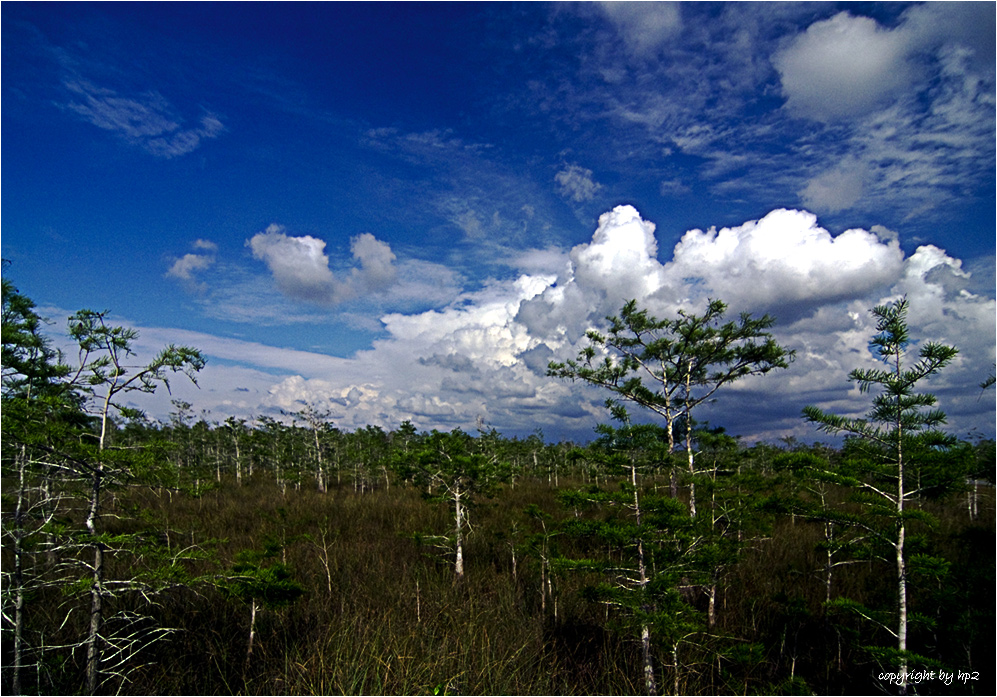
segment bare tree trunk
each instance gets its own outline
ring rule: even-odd
[[[316,464],[317,462],[316,473],[317,487],[319,492],[325,493],[327,489],[326,486],[324,465],[323,461],[318,429],[317,425],[313,427],[313,431],[316,453]]]
[[[234,436],[235,458],[235,469],[237,485],[242,486],[242,471],[241,454],[238,436]]]
[[[647,694],[651,696],[657,695],[657,689],[651,652],[651,646],[650,629],[649,625],[645,624],[641,627],[642,635],[642,643],[643,669],[645,685]]]
[[[974,479],[971,487],[967,491],[967,508],[970,520],[976,520],[978,513],[979,485],[978,480]]]
[[[96,693],[99,683],[101,657],[100,634],[102,626],[103,602],[104,545],[96,539],[98,535],[97,528],[102,482],[103,466],[99,464],[93,474],[92,482],[91,499],[86,525],[90,535],[94,538],[94,562],[92,572],[93,581],[90,591],[91,600],[90,623],[87,641],[86,689],[88,694],[92,695]]]
[[[832,592],[833,556],[834,524],[830,522],[825,522],[825,540],[827,543],[825,573],[825,603],[829,605]]]
[[[650,626],[646,623],[641,626],[642,658],[644,679],[647,695],[657,695],[657,689],[654,671],[651,648]],[[647,587],[648,579],[642,536],[638,536],[637,543],[639,580],[640,593],[644,593]],[[631,483],[633,488],[635,517],[638,528],[641,524],[641,512],[639,494],[637,487],[636,465],[631,461]]]
[[[899,607],[898,648],[901,653],[900,674],[901,672],[900,694],[907,694],[907,681],[906,676],[908,664],[905,654],[907,642],[907,626],[908,622],[907,611],[907,589],[904,553],[905,537],[905,526],[901,519],[898,535],[898,540],[896,550],[896,560],[898,580]]]
[[[673,695],[680,695],[680,666],[678,656],[678,642],[673,642],[672,647],[673,675]]]
[[[689,496],[689,509],[691,518],[695,518],[697,514],[695,482],[694,478],[695,474],[695,469],[694,454],[692,448],[691,425],[687,425],[685,443],[688,461],[688,470],[690,475]]]
[[[707,592],[708,594],[708,630],[711,631],[714,629],[716,622],[716,618],[715,605],[717,589],[717,582],[715,577]]]
[[[546,591],[545,589],[546,594],[551,600],[553,604],[553,614],[555,621],[557,618],[557,600],[553,592],[552,575],[552,571],[549,559],[545,549],[543,564],[546,568]]]
[[[897,635],[898,643],[898,648],[901,653],[900,671],[901,675],[899,690],[902,695],[907,694],[907,680],[906,676],[908,664],[905,654],[907,646],[907,591],[905,561],[904,555],[905,549],[905,522],[903,517],[904,511],[905,485],[904,481],[905,467],[903,447],[903,440],[904,435],[899,398],[897,398],[897,418],[896,422],[897,442],[897,499],[896,503],[898,518],[898,534],[896,546],[896,557],[899,603],[899,618]],[[900,352],[898,351],[895,358],[895,373],[898,379],[901,374]]]
[[[669,468],[669,474],[670,494],[673,499],[678,499],[678,478],[674,462],[672,460],[675,448],[675,438],[673,424],[674,419],[670,409],[670,397],[666,394],[665,398],[666,420],[666,429],[668,444]]]
[[[685,389],[685,444],[688,462],[688,469],[690,476],[689,501],[690,517],[695,518],[697,514],[695,486],[695,466],[694,453],[692,447],[692,429],[691,406],[689,400],[691,396],[691,373],[692,365],[690,361],[686,372]]]
[[[458,482],[454,495],[455,507],[455,539],[456,551],[455,568],[456,582],[462,581],[464,575],[463,552],[463,512],[460,487]]]
[[[541,615],[546,616],[546,601],[547,597],[546,588],[546,565],[541,562]]]
[[[415,583],[416,587],[416,607],[417,623],[421,623],[421,597],[419,580],[417,578]]]
[[[13,584],[15,589],[14,624],[14,652],[12,686],[12,692],[16,695],[22,694],[21,685],[21,676],[23,648],[24,600],[23,557],[24,550],[22,545],[23,529],[23,519],[25,496],[25,473],[27,457],[24,446],[22,446],[19,462],[19,479],[18,494],[15,512],[13,536],[14,544],[14,559]]]
[[[255,624],[257,612],[257,608],[256,599],[251,599],[251,619],[247,647],[247,651],[244,666],[244,671],[248,671],[249,668],[254,647],[255,631]]]
[[[332,597],[333,592],[331,571],[329,559],[329,552],[327,538],[327,531],[323,527],[322,532],[322,543],[320,547],[316,542],[315,546],[321,550],[322,554],[320,561],[324,568],[327,580],[327,588],[329,596]]]

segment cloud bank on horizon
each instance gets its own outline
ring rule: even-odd
[[[875,330],[870,308],[906,294],[910,300],[912,337],[955,344],[961,351],[956,363],[931,384],[956,431],[984,430],[989,414],[976,388],[994,366],[995,299],[973,292],[972,275],[941,249],[925,244],[906,257],[894,232],[851,229],[833,237],[808,211],[780,209],[738,226],[686,231],[665,262],[659,261],[655,225],[628,204],[604,213],[590,241],[557,255],[549,251],[548,273],[524,272],[513,280],[487,282],[479,290],[459,292],[445,307],[421,312],[388,312],[381,317],[386,335],[347,359],[258,346],[256,359],[232,347],[240,342],[193,335],[189,341],[225,361],[241,355],[242,365],[208,366],[197,402],[208,405],[214,416],[294,413],[308,406],[329,410],[336,425],[352,429],[373,423],[389,429],[408,419],[422,429],[474,428],[481,421],[504,432],[528,433],[539,426],[550,437],[587,437],[595,424],[605,420],[604,393],[580,384],[566,384],[544,376],[548,361],[574,357],[585,344],[584,333],[633,298],[660,318],[674,316],[679,309],[700,312],[711,297],[728,302],[730,313],[774,314],[778,321],[773,333],[782,344],[798,353],[790,369],[733,385],[702,417],[748,438],[813,437],[812,429],[801,421],[800,408],[811,403],[851,415],[863,414],[869,403],[846,378],[851,369],[875,365],[867,345]],[[279,291],[289,296],[327,303],[341,285],[401,282],[388,270],[395,255],[372,235],[354,241],[353,254],[361,265],[341,282],[335,279],[321,241],[273,227],[246,242],[264,262],[273,248],[288,247],[279,264],[266,262]]]

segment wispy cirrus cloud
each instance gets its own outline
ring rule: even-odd
[[[155,90],[134,94],[122,94],[110,88],[101,87],[81,78],[64,81],[64,86],[73,96],[63,106],[93,125],[116,134],[129,144],[136,145],[155,156],[169,159],[187,154],[197,149],[204,140],[218,137],[225,129],[217,114],[203,113],[195,125],[187,125],[171,103]]]
[[[592,170],[582,167],[576,164],[572,164],[567,166],[555,175],[555,179],[563,196],[579,203],[592,200],[603,186],[594,180]]]
[[[652,58],[681,28],[680,2],[600,2],[599,7],[616,27],[628,49],[636,58]]]
[[[954,48],[940,57],[942,78],[929,92],[932,102],[932,109],[926,113],[913,100],[905,100],[863,118],[851,132],[843,137],[837,153],[827,157],[824,165],[808,178],[799,193],[802,202],[821,210],[832,211],[857,207],[887,209],[891,206],[904,210],[902,220],[941,210],[944,205],[965,197],[975,187],[977,174],[994,169],[995,148],[983,146],[988,138],[992,140],[995,127],[993,86],[979,79],[967,79],[970,54]]]
[[[202,146],[205,141],[219,137],[226,129],[221,116],[210,108],[192,107],[166,95],[180,94],[190,87],[190,81],[179,87],[171,77],[177,70],[161,71],[156,68],[168,60],[174,69],[182,63],[174,57],[164,57],[153,42],[144,42],[136,54],[130,40],[137,29],[123,25],[105,26],[100,41],[68,40],[56,41],[36,24],[28,21],[5,22],[5,41],[11,31],[12,44],[17,44],[17,66],[11,74],[20,80],[29,75],[33,77],[33,83],[18,84],[18,93],[41,95],[46,108],[56,107],[158,158],[169,159],[187,155]],[[5,65],[12,57],[5,54]]]
[[[927,3],[896,10],[893,21],[837,11],[831,6],[784,3],[704,5],[689,3],[678,7],[677,30],[654,42],[653,60],[637,59],[624,39],[625,27],[608,15],[600,28],[589,5],[552,13],[552,25],[564,27],[562,51],[546,53],[550,68],[527,85],[528,95],[523,107],[585,139],[587,164],[599,170],[618,171],[621,162],[643,164],[645,172],[660,171],[662,152],[694,162],[701,186],[729,203],[752,199],[804,206],[820,214],[848,212],[864,215],[897,212],[875,222],[900,223],[908,216],[938,216],[992,175],[994,164],[994,11],[985,3]],[[664,197],[674,195],[674,186],[656,186]],[[629,3],[619,3],[621,16],[633,10]],[[652,12],[651,2],[636,10]]]
[[[426,221],[422,245],[439,245],[442,254],[457,263],[473,263],[482,268],[494,267],[525,244],[536,244],[538,240],[562,240],[567,236],[554,211],[564,208],[563,202],[550,187],[549,170],[544,166],[539,178],[522,169],[522,161],[513,166],[506,161],[508,153],[488,142],[471,142],[448,131],[406,132],[393,127],[368,129],[360,140],[363,146],[415,166],[407,179],[389,181],[393,205],[403,201],[409,217]],[[564,168],[558,176],[563,182],[562,196],[587,201],[602,188],[591,179],[592,173],[577,166]],[[441,219],[448,223],[444,228],[436,223]]]

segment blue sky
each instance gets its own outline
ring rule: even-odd
[[[251,3],[4,3],[2,9],[2,251],[6,274],[44,309],[57,336],[66,315],[82,307],[110,311],[115,321],[140,329],[142,352],[176,341],[201,348],[210,359],[198,390],[178,385],[174,393],[218,421],[316,406],[348,430],[372,422],[391,429],[407,418],[421,429],[488,426],[520,436],[541,427],[548,438],[588,438],[605,413],[600,392],[544,377],[546,361],[574,357],[583,335],[633,296],[662,317],[721,297],[735,312],[774,313],[778,339],[798,353],[790,370],[736,385],[700,416],[748,438],[814,437],[799,415],[805,403],[856,415],[869,405],[846,380],[849,370],[870,365],[871,306],[908,293],[914,336],[956,344],[960,360],[932,384],[955,432],[994,434],[994,397],[975,388],[993,370],[995,337],[995,6],[991,3]],[[159,418],[171,411],[168,394],[139,403]]]

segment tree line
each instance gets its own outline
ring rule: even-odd
[[[616,646],[627,677],[590,688],[620,692],[849,691],[852,684],[906,693],[918,671],[971,670],[992,653],[993,600],[980,600],[979,573],[992,581],[994,442],[959,440],[941,430],[945,416],[922,386],[956,357],[956,348],[926,342],[911,357],[906,298],[872,309],[878,328],[869,345],[884,367],[849,376],[872,398],[865,418],[846,418],[808,406],[802,417],[821,431],[845,436],[841,447],[786,441],[747,447],[721,427],[698,421],[693,414],[735,381],[789,367],[794,354],[772,340],[770,316],[725,321],[726,305],[712,300],[702,315],[684,312],[662,321],[630,300],[575,359],[550,363],[549,376],[597,385],[608,391],[607,418],[589,444],[547,443],[540,431],[526,438],[507,438],[494,430],[421,432],[412,424],[341,431],[327,412],[310,404],[284,416],[218,421],[177,399],[167,422],[156,422],[121,403],[130,392],[168,389],[173,379],[195,380],[206,359],[192,347],[167,346],[147,364],[133,361],[134,330],[108,325],[106,314],[83,309],[68,320],[78,353],[72,360],[51,348],[31,300],[3,279],[3,682],[10,693],[124,691],[151,670],[157,655],[194,629],[170,625],[169,604],[234,603],[243,606],[238,680],[218,692],[250,692],[253,672],[262,670],[260,623],[291,616],[320,595],[328,601],[360,590],[337,577],[337,568],[360,563],[329,521],[329,508],[394,506],[423,501],[391,539],[428,565],[398,597],[414,598],[416,626],[424,632],[423,607],[431,607],[430,587],[471,607],[486,572],[510,587],[510,601],[537,630],[534,652],[545,660],[584,664],[577,647],[602,642],[587,662],[603,666]],[[237,533],[192,520],[172,522],[182,508],[262,493],[261,506],[274,507],[272,531],[233,546]],[[751,568],[796,537],[809,541],[789,565],[800,578],[788,587],[759,575],[746,597],[738,597]],[[387,691],[487,691],[491,683],[436,679],[378,686]],[[307,499],[326,523],[291,520],[286,507]],[[778,608],[776,628],[744,609],[754,601]],[[988,538],[991,549],[982,569],[962,556]],[[516,684],[526,691],[569,690],[529,681]],[[308,548],[310,575],[292,558]],[[508,654],[522,660],[526,644]]]

